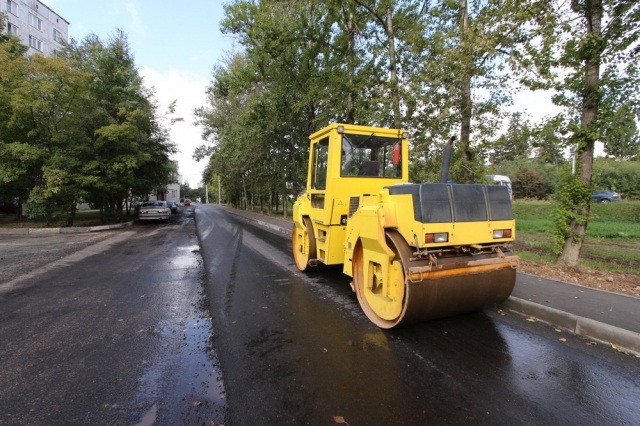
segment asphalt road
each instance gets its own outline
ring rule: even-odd
[[[171,225],[148,224],[99,234],[68,234],[36,237],[0,236],[0,425],[238,425],[274,424],[281,425],[398,425],[481,424],[502,425],[609,424],[640,425],[640,361],[577,337],[496,309],[382,332],[366,319],[340,268],[319,268],[308,274],[299,273],[290,255],[290,238],[244,221],[213,205],[187,207]]]
[[[193,218],[193,208],[185,210],[171,225],[145,224],[119,231],[94,234],[71,234],[30,237],[1,236],[0,245],[0,367],[0,425],[137,425],[218,424],[224,421],[226,410],[225,394],[215,351],[210,345],[211,327],[203,285],[203,268]]]
[[[599,345],[591,346],[584,339],[523,318],[491,309],[478,313],[386,331],[374,327],[362,313],[341,268],[320,268],[308,274],[299,273],[292,261],[289,238],[257,226],[212,206],[197,206],[196,219],[207,275],[207,288],[215,333],[214,339],[223,371],[228,399],[229,425],[273,424],[321,424],[380,425],[450,424],[556,425],[640,424],[640,363],[637,358],[627,357]]]

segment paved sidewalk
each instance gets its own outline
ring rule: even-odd
[[[95,232],[118,229],[125,228],[131,226],[136,222],[133,221],[110,225],[105,225],[86,227],[72,227],[50,228],[0,228],[0,235],[26,235],[37,236],[57,234],[71,234]]]
[[[514,290],[510,298],[501,305],[502,308],[539,320],[588,338],[615,345],[622,350],[626,350],[640,354],[640,299],[569,283],[551,280],[527,274],[518,273]],[[287,236],[291,234],[292,224],[290,220],[239,210],[224,206],[216,206],[233,214],[244,218],[263,226],[277,231]]]

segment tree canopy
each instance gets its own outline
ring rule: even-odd
[[[139,75],[124,32],[118,30],[109,40],[103,41],[93,34],[78,42],[73,40],[53,58],[40,55],[26,56],[17,38],[7,35],[0,39],[0,116],[0,156],[3,166],[0,170],[0,196],[28,199],[30,212],[50,219],[54,211],[66,212],[71,225],[77,204],[83,200],[100,209],[104,221],[122,215],[123,202],[130,196],[147,196],[152,190],[162,188],[174,178],[175,171],[168,158],[176,149],[169,140],[167,128],[149,89],[145,88]]]
[[[215,67],[206,105],[195,111],[206,142],[195,154],[200,158],[210,157],[206,179],[219,174],[228,199],[245,202],[286,193],[285,181],[293,181],[294,192],[304,185],[309,134],[327,124],[339,122],[403,128],[411,132],[410,180],[431,181],[437,179],[444,141],[453,134],[460,135],[449,176],[459,183],[481,181],[488,170],[534,158],[545,171],[567,167],[566,152],[576,153],[578,184],[566,188],[583,188],[570,196],[556,195],[566,201],[564,220],[572,221],[564,249],[567,253],[584,234],[581,228],[588,218],[594,144],[603,141],[607,155],[620,160],[636,159],[638,151],[639,83],[637,62],[640,12],[638,2],[607,0],[578,0],[570,3],[542,0],[382,0],[316,1],[235,0],[225,5],[225,18],[221,24],[223,32],[237,40],[241,48]],[[513,111],[511,94],[520,89],[549,91],[562,112],[535,123],[529,122],[525,111]],[[550,187],[540,184],[535,196]],[[564,261],[571,265],[575,250]],[[553,186],[563,192],[558,179]]]

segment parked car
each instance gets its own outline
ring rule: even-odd
[[[191,200],[186,198],[184,200],[184,205],[186,206],[190,206],[191,204]]]
[[[18,204],[12,201],[0,201],[0,213],[3,213],[7,215],[12,214],[17,214],[18,210]]]
[[[600,190],[594,192],[591,197],[592,200],[598,203],[605,203],[621,201],[621,197],[619,193],[609,190]]]
[[[172,215],[173,214],[177,214],[178,210],[178,208],[177,204],[173,201],[167,201],[167,205],[170,207]]]
[[[169,223],[171,216],[171,210],[166,201],[147,201],[143,202],[139,209],[138,215],[139,221],[152,220],[165,221]]]

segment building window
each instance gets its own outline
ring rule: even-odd
[[[8,0],[7,1],[7,10],[13,14],[17,16],[19,16],[18,11],[18,4],[16,1]]]
[[[55,42],[61,43],[63,40],[64,42],[63,34],[59,31],[57,29],[53,29],[53,38]]]
[[[41,31],[42,31],[42,20],[35,16],[36,15],[29,14],[29,22],[31,26]]]
[[[19,34],[19,28],[14,24],[9,22],[7,26],[8,33],[15,35],[13,36],[18,36]]]
[[[29,46],[41,52],[42,52],[42,44],[41,40],[40,40],[35,37],[31,35],[29,37]]]

